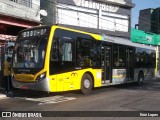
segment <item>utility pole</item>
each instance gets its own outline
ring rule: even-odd
[[[57,18],[56,20],[57,16],[57,0],[52,0],[53,2],[53,20],[52,24],[56,24],[57,22]]]
[[[57,15],[56,16],[57,10],[57,0],[41,0],[41,4],[40,2],[41,6],[40,4],[40,9],[42,9],[46,10],[48,15],[47,16],[42,18],[42,20],[41,20],[43,25],[52,25],[57,23],[56,19]]]

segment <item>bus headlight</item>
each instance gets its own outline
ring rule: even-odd
[[[46,72],[43,73],[38,76],[37,75],[36,81],[39,82],[44,79],[46,78]]]

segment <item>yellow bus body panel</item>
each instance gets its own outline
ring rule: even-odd
[[[17,74],[16,76],[15,74],[15,79],[20,82],[34,82],[34,75],[22,74]]]
[[[102,73],[101,69],[93,69],[89,68],[89,69],[78,70],[76,71],[68,72],[55,75],[49,76],[49,79],[50,91],[53,92],[67,91],[72,90],[79,90],[81,88],[81,84],[82,76],[86,73],[88,73],[93,77],[94,87],[100,87],[101,85],[101,71]]]
[[[156,64],[155,73],[155,77],[158,71],[158,65],[159,63],[158,62],[160,58],[159,57],[159,51],[158,53],[159,50],[157,46],[155,50],[156,52]]]
[[[17,81],[22,82],[27,82],[25,83],[29,82],[27,83],[35,82],[38,75],[42,74],[43,73],[47,71],[44,69],[42,70],[36,74],[35,75],[29,74],[24,74],[26,73],[22,74],[15,74],[12,70],[12,73]]]
[[[47,72],[47,76],[49,80],[50,90],[50,92],[57,92],[64,91],[75,90],[79,90],[81,87],[81,80],[83,75],[87,72],[89,72],[93,77],[94,87],[100,87],[101,85],[101,73],[102,73],[101,69],[94,69],[88,68],[90,69],[76,70],[72,71],[54,75],[49,75],[49,68],[50,54],[52,42],[54,35],[55,30],[58,28],[65,30],[79,33],[86,34],[91,36],[97,40],[101,40],[101,36],[97,34],[95,34],[84,32],[77,30],[75,30],[68,28],[57,26],[52,26],[49,38],[46,54],[46,57],[44,70],[48,71]]]

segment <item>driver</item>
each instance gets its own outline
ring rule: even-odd
[[[31,56],[28,54],[25,56],[25,67],[28,68],[29,68]]]
[[[31,57],[30,54],[27,54],[25,58],[25,67],[27,68],[31,68],[35,67],[35,64],[34,57]]]

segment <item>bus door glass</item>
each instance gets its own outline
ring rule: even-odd
[[[111,58],[112,60],[111,53],[111,46],[103,45],[102,46],[102,83],[104,84],[112,82],[111,79],[112,81],[112,67],[111,64],[112,66],[111,61],[112,61]]]
[[[133,80],[134,78],[134,51],[136,51],[132,48],[127,48],[127,57],[126,55],[127,61],[126,60],[127,64],[127,80]]]

